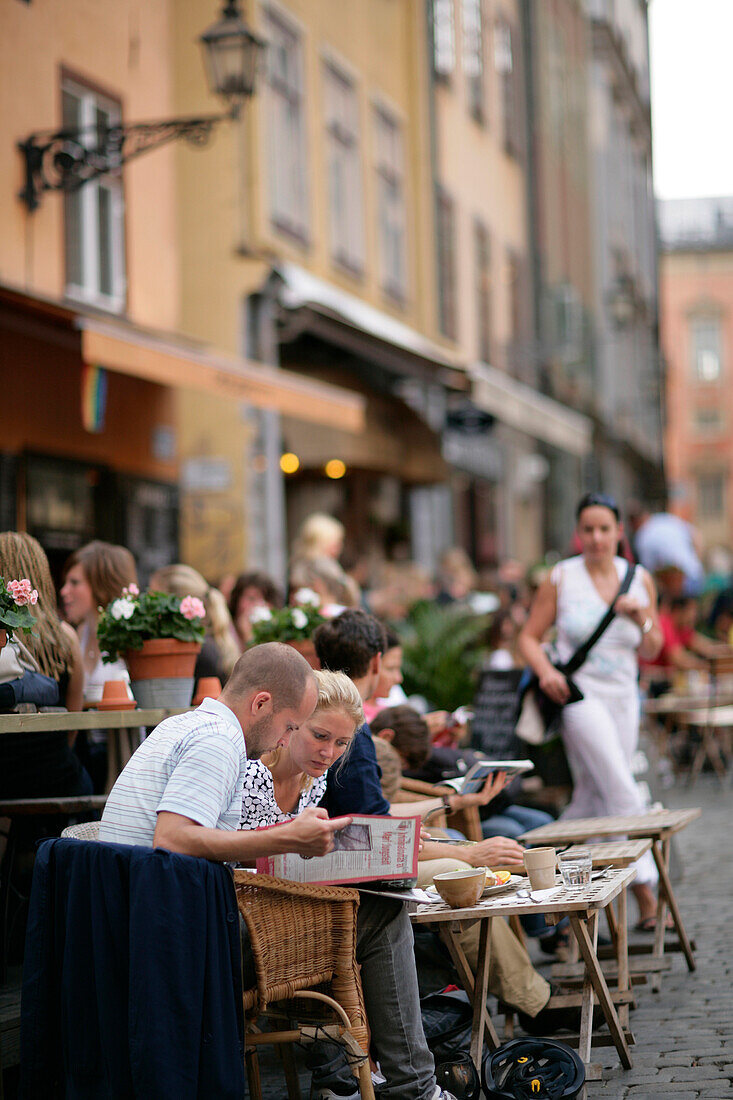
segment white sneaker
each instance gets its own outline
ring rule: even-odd
[[[321,1085],[321,1086],[311,1084],[310,1100],[360,1100],[360,1091],[355,1082],[352,1091],[335,1091],[336,1086]],[[344,1087],[348,1088],[351,1086],[347,1085]]]

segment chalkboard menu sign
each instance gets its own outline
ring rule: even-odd
[[[473,705],[474,717],[472,724],[472,747],[485,753],[489,758],[502,759],[525,758],[527,754],[525,744],[519,741],[514,732],[516,716],[518,686],[523,669],[500,670],[484,668],[481,673]]]

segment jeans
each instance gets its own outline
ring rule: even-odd
[[[405,907],[401,903],[378,896],[362,893],[357,918],[356,958],[360,965],[365,1004],[374,1052],[387,1082],[380,1091],[380,1100],[432,1100],[436,1089],[433,1058],[427,1046],[422,1026],[412,929]],[[330,1042],[318,1042],[305,1049],[306,1062],[314,1074],[314,1081],[340,1081],[358,1088],[344,1057],[334,1066],[338,1052]],[[243,984],[246,989],[255,983],[255,974],[246,926],[240,916],[240,929],[243,953]]]
[[[519,805],[512,804],[499,813],[486,818],[481,823],[484,838],[499,836],[516,839],[525,832],[549,823],[553,820],[552,816],[544,811]]]

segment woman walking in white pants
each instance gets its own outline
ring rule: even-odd
[[[584,699],[563,707],[562,736],[573,779],[573,794],[563,818],[578,818],[643,812],[644,807],[629,766],[637,746],[639,726],[638,657],[654,658],[663,641],[657,618],[655,585],[646,570],[638,565],[628,592],[616,599],[616,615],[572,678]],[[615,598],[627,570],[627,562],[615,553],[623,531],[618,506],[610,496],[589,493],[580,500],[576,512],[580,555],[558,563],[538,591],[518,643],[521,653],[538,677],[541,690],[557,703],[565,704],[571,693],[565,676],[554,666],[541,643],[554,623],[556,629],[555,652],[559,664],[563,664],[593,632]],[[636,864],[637,878],[632,888],[638,904],[640,928],[653,931],[656,908],[656,868],[649,852]]]

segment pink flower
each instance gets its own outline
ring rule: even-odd
[[[137,597],[139,594],[139,587],[133,581],[127,588],[123,589],[123,595],[128,595],[132,597]]]
[[[202,601],[198,598],[191,596],[186,596],[181,601],[180,610],[182,614],[186,619],[191,620],[198,618],[204,619],[206,612],[205,607]]]
[[[38,594],[37,590],[33,589],[29,580],[26,578],[21,580],[13,580],[7,583],[6,587],[17,606],[24,606],[28,604],[36,604],[38,599]]]

